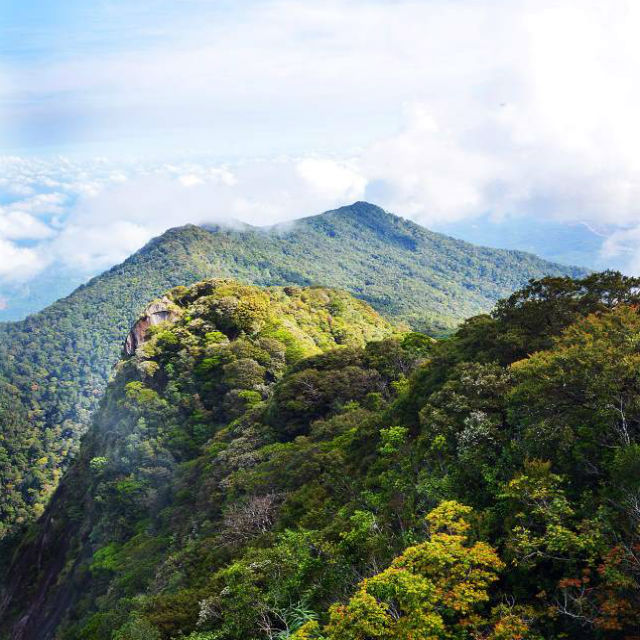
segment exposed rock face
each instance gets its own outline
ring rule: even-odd
[[[134,355],[138,346],[144,342],[148,328],[166,321],[172,322],[179,316],[170,300],[165,296],[159,301],[154,302],[148,305],[141,317],[134,325],[130,331],[125,342],[125,353],[129,356]]]

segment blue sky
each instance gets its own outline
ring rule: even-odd
[[[258,1],[240,3],[220,0],[96,0],[89,2],[78,0],[66,0],[59,2],[48,0],[4,0],[1,4],[0,23],[3,33],[2,53],[15,61],[19,60],[72,57],[89,53],[107,53],[119,50],[142,49],[181,35],[196,24],[205,21],[241,20],[243,14],[257,6]]]
[[[338,68],[333,59],[323,74],[322,57],[336,45],[345,47],[344,33],[338,34],[339,44],[331,30],[339,20],[338,6],[328,11],[309,9],[314,3],[228,2],[213,0],[123,0],[95,2],[28,0],[24,3],[6,2],[0,17],[1,49],[5,83],[3,98],[3,148],[20,154],[45,153],[139,152],[163,155],[176,146],[181,153],[206,153],[225,160],[249,155],[317,151],[361,144],[399,123],[398,104],[370,105],[366,118],[362,117],[362,104],[349,97],[339,106],[340,94],[326,90]],[[314,92],[314,70],[296,66],[296,60],[301,52],[316,69],[318,86]],[[317,10],[318,26],[312,24]],[[337,54],[350,56],[349,50]]]
[[[262,225],[314,213],[365,198],[424,225],[499,246],[526,241],[527,228],[548,229],[558,243],[585,244],[593,266],[615,265],[640,274],[640,84],[640,4],[632,0],[401,0],[274,0],[219,2],[214,0],[0,1],[0,282],[25,283],[57,264],[80,273],[94,273],[117,262],[169,226],[235,218]],[[529,247],[542,253],[543,239]]]
[[[118,59],[125,59],[165,50],[167,46],[180,48],[180,41],[190,36],[201,23],[222,25],[227,20],[242,20],[243,13],[250,9],[250,2],[240,8],[230,9],[234,3],[195,0],[101,1],[94,2],[31,0],[20,2],[3,0],[0,21],[2,63],[8,85],[4,96],[4,131],[3,148],[25,154],[58,152],[85,153],[100,149],[120,153],[144,146],[145,150],[162,149],[162,138],[180,126],[180,122],[156,123],[154,127],[145,127],[145,115],[157,108],[150,95],[146,103],[136,106],[121,93],[115,101],[109,101],[109,87],[102,88],[87,77],[74,79],[75,74],[88,72]],[[38,70],[48,70],[58,79],[43,86],[22,78],[40,78]],[[131,87],[121,86],[126,91],[131,92]]]

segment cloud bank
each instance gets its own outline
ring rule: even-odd
[[[13,58],[0,75],[0,138],[5,148],[30,149],[30,155],[3,159],[0,183],[0,277],[29,278],[55,260],[91,272],[113,264],[169,226],[227,219],[266,224],[310,214],[362,198],[429,226],[491,216],[494,221],[517,216],[588,225],[603,233],[602,258],[623,263],[629,272],[640,273],[640,121],[637,116],[640,106],[640,4],[631,0],[566,0],[412,1],[246,2],[232,10],[220,10],[217,2],[160,3],[151,23],[134,0],[104,17],[111,30],[90,41],[80,35],[85,24],[44,51]],[[33,157],[40,144],[111,154],[113,161]],[[113,39],[119,9],[128,25],[124,36]],[[169,157],[172,162],[123,159],[140,150],[139,157]]]

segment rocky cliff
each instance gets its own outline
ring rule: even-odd
[[[141,316],[132,327],[126,339],[124,349],[126,355],[131,356],[135,354],[137,348],[144,342],[149,328],[157,325],[163,322],[172,322],[179,316],[179,310],[165,295],[161,300],[155,301],[147,306],[145,310]]]

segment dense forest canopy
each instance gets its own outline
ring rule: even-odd
[[[0,538],[16,523],[25,522],[42,510],[75,451],[120,352],[125,334],[145,305],[171,287],[192,283],[207,277],[224,276],[262,285],[329,285],[347,289],[385,315],[438,335],[466,317],[487,310],[501,296],[507,295],[533,277],[583,273],[578,269],[551,264],[526,253],[479,248],[429,231],[365,202],[298,221],[288,227],[227,229],[190,226],[170,230],[125,261],[39,313],[21,322],[0,325],[0,380],[8,385],[0,389],[0,485]],[[1,398],[9,389],[18,389],[6,403]]]
[[[451,338],[435,342],[425,335],[396,329],[348,295],[317,288],[260,289],[228,281],[211,281],[170,292],[178,319],[153,327],[134,355],[121,361],[78,455],[42,517],[11,550],[2,600],[4,628],[14,638],[113,640],[323,639],[327,640],[492,639],[627,639],[637,636],[640,625],[640,349],[639,280],[607,272],[576,280],[555,277],[533,282],[496,306],[492,313],[468,319]]]

